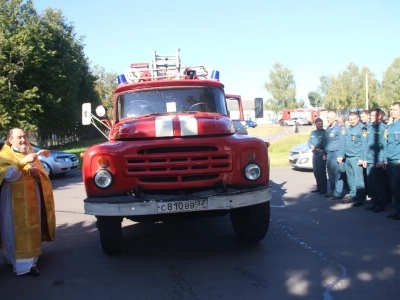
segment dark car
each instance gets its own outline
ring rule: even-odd
[[[79,162],[78,158],[74,154],[66,152],[56,151],[50,150],[50,154],[47,158],[44,154],[37,155],[39,159],[48,173],[50,177],[58,175],[64,175],[68,172],[79,168]],[[43,149],[32,145],[35,152],[36,153]]]
[[[247,126],[253,128],[255,128],[257,126],[257,122],[251,120],[247,120],[245,121]]]

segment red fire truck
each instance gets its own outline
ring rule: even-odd
[[[286,125],[285,121],[288,121],[295,118],[299,118],[306,119],[310,124],[314,122],[315,119],[320,117],[320,111],[316,109],[312,108],[299,108],[297,109],[287,109],[281,110],[278,114],[278,122],[282,125]]]
[[[112,120],[107,119],[105,108],[101,106],[96,109],[96,115],[92,114],[90,103],[84,103],[82,111],[82,124],[102,124],[106,126],[105,133],[107,142],[91,146],[84,152],[82,171],[87,197],[84,201],[85,213],[96,216],[102,250],[109,255],[121,251],[123,242],[121,221],[126,218],[136,222],[155,222],[173,219],[222,216],[229,213],[234,232],[241,241],[256,242],[264,238],[269,228],[271,191],[269,184],[269,167],[268,144],[262,140],[251,136],[236,133],[228,114],[223,84],[219,80],[219,73],[204,66],[180,68],[179,49],[174,56],[160,56],[153,52],[152,68],[146,63],[135,63],[122,75],[118,76],[118,82],[113,101]]]

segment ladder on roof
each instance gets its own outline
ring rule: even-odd
[[[163,79],[168,78],[172,78],[180,75],[180,71],[181,65],[179,53],[181,49],[177,49],[176,54],[174,55],[157,55],[155,50],[153,50],[153,59],[152,64],[153,77],[157,79],[158,78]]]

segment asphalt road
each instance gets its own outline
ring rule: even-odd
[[[124,251],[121,255],[112,257],[105,255],[101,250],[94,216],[84,215],[82,200],[85,194],[79,171],[68,173],[65,178],[53,180],[57,214],[57,242],[44,245],[44,250],[39,262],[41,277],[16,277],[7,263],[0,263],[0,299],[191,299],[322,299],[326,300],[337,299],[400,299],[400,222],[387,219],[384,213],[374,214],[361,208],[351,208],[349,204],[335,202],[309,192],[315,187],[312,172],[295,171],[290,168],[273,168],[271,178],[273,193],[270,229],[265,239],[258,244],[248,245],[237,241],[230,224],[229,217],[189,221],[180,223],[136,224],[124,220]]]

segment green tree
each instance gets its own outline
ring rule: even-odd
[[[326,101],[326,97],[328,93],[331,82],[330,83],[331,77],[329,76],[323,75],[319,77],[320,83],[316,91],[313,91],[317,94],[311,96],[317,97],[315,101],[321,100],[317,103],[319,107],[326,107],[327,105]]]
[[[383,107],[381,104],[381,98],[379,94],[380,86],[380,84],[373,73],[371,72],[369,68],[365,67],[366,68],[363,68],[361,73],[364,78],[364,82],[363,87],[361,92],[364,96],[365,101],[366,101],[366,97],[368,97],[368,109],[376,108],[379,107]],[[366,83],[368,83],[368,95],[366,95],[367,90],[366,89]]]
[[[269,78],[269,82],[265,83],[265,88],[272,96],[272,98],[266,100],[265,108],[276,112],[283,109],[288,108],[295,108],[300,106],[300,103],[297,102],[295,97],[296,93],[296,89],[295,84],[294,77],[291,70],[279,63],[275,63],[272,70],[270,71]]]
[[[319,91],[312,91],[308,93],[308,98],[311,106],[314,107],[322,107],[323,101],[323,99],[320,93],[317,92]]]
[[[340,110],[346,107],[347,107],[346,97],[346,93],[344,88],[343,88],[341,79],[339,77],[331,76],[329,80],[329,88],[328,88],[326,96],[325,95],[326,108],[330,110]]]
[[[68,24],[60,10],[46,9],[43,14],[39,15],[35,11],[31,0],[0,0],[0,42],[0,111],[1,121],[0,126],[7,128],[17,126],[29,129],[36,128],[42,136],[57,134],[71,134],[77,128],[81,118],[81,103],[86,102],[100,103],[94,88],[95,77],[90,72],[88,61],[84,54],[83,38],[77,38],[72,25]]]
[[[359,69],[355,64],[349,64],[345,70],[337,76],[332,76],[328,79],[324,76],[321,81],[321,89],[326,90],[325,101],[326,107],[333,110],[358,109],[363,109],[366,105],[366,76],[368,76],[368,97],[370,106],[376,106],[378,102],[377,91],[379,84],[375,77],[368,68]]]
[[[393,62],[386,70],[383,77],[382,82],[380,93],[379,106],[389,108],[391,103],[400,101],[400,56],[393,61]]]
[[[35,127],[35,120],[32,115],[32,112],[41,112],[41,106],[37,104],[38,92],[38,87],[33,83],[24,82],[24,70],[33,46],[28,42],[30,37],[31,29],[36,24],[36,14],[34,10],[32,1],[12,0],[0,0],[0,128],[4,131],[12,127],[21,127],[29,129]]]
[[[26,72],[39,88],[40,97],[39,102],[46,114],[36,114],[40,136],[43,138],[52,134],[61,134],[70,135],[80,122],[81,116],[81,104],[84,102],[98,102],[98,98],[94,90],[94,83],[95,79],[90,72],[88,61],[84,54],[84,47],[82,38],[77,38],[73,26],[67,22],[60,10],[46,9],[38,21],[38,25],[35,29],[35,33],[32,37],[32,44],[42,46],[34,48],[36,50],[31,52],[32,59],[30,64],[26,66]]]
[[[118,73],[114,72],[108,72],[102,67],[96,64],[92,69],[92,74],[96,77],[95,86],[95,90],[99,96],[101,104],[105,106],[110,114],[112,109],[113,103],[113,99],[114,91],[117,86],[116,78]]]

